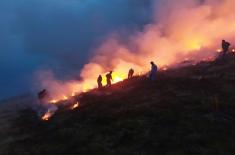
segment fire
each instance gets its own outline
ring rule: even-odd
[[[49,110],[42,116],[41,120],[42,118],[43,121],[47,121],[53,116],[54,112]]]
[[[70,109],[72,110],[77,109],[80,105],[78,101],[77,103],[73,105]]]
[[[113,75],[113,83],[117,83],[124,80],[126,75],[122,74],[124,73],[117,72],[119,73],[114,72]]]
[[[55,99],[52,100],[48,102],[51,102],[49,103],[55,104],[59,101]]]
[[[169,69],[166,67],[165,67],[161,70],[166,71]]]
[[[222,49],[217,49],[217,52],[220,53],[222,52]]]
[[[198,63],[205,58],[205,60],[213,61],[215,52],[221,53],[222,49],[220,47],[222,38],[231,42],[235,42],[230,38],[234,38],[235,34],[235,16],[234,12],[235,0],[215,1],[212,0],[204,1],[199,4],[192,0],[183,0],[179,1],[165,0],[158,0],[159,4],[153,12],[157,14],[150,15],[155,18],[152,23],[149,23],[139,31],[121,38],[124,35],[106,35],[108,36],[101,45],[94,49],[94,54],[83,68],[80,75],[81,81],[60,81],[52,76],[42,76],[42,87],[49,88],[54,100],[49,102],[56,104],[58,100],[65,99],[64,94],[70,94],[75,95],[73,92],[79,93],[84,92],[97,87],[97,77],[101,74],[103,78],[102,85],[106,86],[106,80],[105,73],[113,69],[113,79],[112,83],[116,83],[122,81],[127,78],[128,70],[132,67],[135,71],[136,75],[141,75],[140,71],[143,73],[147,73],[150,69],[149,61],[153,61],[159,66],[166,66],[170,67],[178,62],[193,60]],[[231,51],[235,53],[235,48]],[[214,47],[219,47],[218,50]]]
[[[84,84],[83,87],[82,92],[86,92],[93,87],[88,84]]]
[[[63,100],[68,100],[68,97],[64,95],[63,96]]]

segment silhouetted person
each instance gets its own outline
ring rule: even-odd
[[[156,64],[152,61],[150,62],[151,66],[151,69],[149,77],[151,81],[155,81],[156,79],[157,71],[158,69]]]
[[[43,100],[44,99],[47,97],[48,97],[48,93],[46,89],[44,89],[38,93],[38,98],[40,101],[41,103]]]
[[[100,74],[97,79],[98,87],[100,90],[102,87],[102,76]]]
[[[111,80],[113,80],[112,77],[112,71],[110,71],[107,75],[106,73],[107,86],[110,87],[111,85]]]
[[[134,70],[131,68],[128,73],[128,79],[132,78],[134,73]]]
[[[222,40],[222,43],[223,55],[224,56],[228,53],[229,49],[230,43],[225,41],[226,40]]]

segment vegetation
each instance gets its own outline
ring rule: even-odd
[[[232,55],[222,60],[218,60],[211,62],[203,62],[185,67],[160,72],[156,82],[151,82],[145,77],[136,77],[130,80],[126,80],[100,92],[96,90],[83,94],[80,100],[81,105],[78,109],[70,110],[66,107],[62,107],[49,121],[41,121],[33,110],[27,109],[21,111],[19,117],[12,122],[12,126],[7,135],[14,137],[2,155],[63,155],[67,154],[92,155],[149,155],[153,154],[170,155],[198,154],[229,155],[235,154],[235,85],[235,57]]]

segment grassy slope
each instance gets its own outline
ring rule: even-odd
[[[28,107],[32,107],[30,106],[34,101],[34,100],[32,96],[28,95],[21,95],[23,96],[14,97],[10,99],[6,100],[0,102],[0,155],[2,154],[3,150],[8,148],[8,144],[15,140],[13,136],[12,138],[12,135],[9,135],[9,130],[12,128],[11,123],[14,120],[18,117],[18,112]]]
[[[117,154],[126,155],[172,154],[176,155],[187,154],[235,154],[235,79],[235,59],[232,55],[225,62],[201,63],[195,66],[191,66],[159,73],[158,79],[155,83],[151,83],[143,77],[139,77],[114,85],[111,89],[107,89],[102,92],[92,91],[83,95],[81,99],[81,107],[73,111],[62,108],[49,122],[41,122],[32,110],[24,110],[18,118],[13,123],[13,128],[8,132],[16,139],[9,144],[4,154],[15,155],[42,155],[53,154],[57,155],[64,154],[87,154],[108,155]]]

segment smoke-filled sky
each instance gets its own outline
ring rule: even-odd
[[[18,0],[2,0],[0,3],[0,43],[1,55],[0,59],[1,77],[0,99],[1,98],[27,92],[32,88],[44,88],[48,89],[53,98],[60,100],[64,95],[69,96],[75,92],[79,93],[96,87],[96,79],[99,74],[104,75],[107,71],[114,70],[116,82],[124,79],[129,68],[134,68],[137,74],[149,71],[149,61],[155,61],[160,67],[175,64],[188,58],[200,61],[202,59],[213,58],[216,54],[215,49],[220,48],[221,39],[229,40],[234,48],[235,34],[235,16],[234,12],[235,0],[229,0],[130,0],[26,0],[22,1]]]
[[[103,42],[107,35],[111,33],[117,33],[121,36],[128,36],[136,31],[140,31],[144,26],[152,21],[153,9],[152,0],[0,0],[0,69],[1,73],[0,82],[1,87],[0,92],[0,99],[28,92],[32,89],[32,86],[39,81],[33,81],[35,73],[40,70],[52,70],[58,79],[65,79],[79,74],[80,70],[88,60],[94,48]]]

